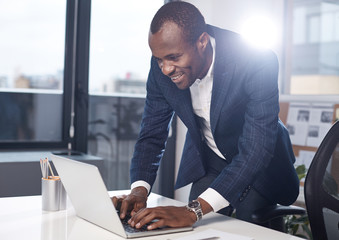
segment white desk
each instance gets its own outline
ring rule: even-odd
[[[30,240],[94,240],[114,240],[122,238],[108,231],[77,217],[71,204],[68,199],[67,206],[67,210],[55,212],[46,212],[41,210],[41,196],[31,196],[27,197],[20,197],[0,198],[0,240],[17,240],[21,239]],[[212,228],[218,230],[242,235],[251,237],[257,240],[291,240],[302,239],[289,235],[285,234],[235,219],[214,213],[211,213],[203,217],[203,219],[195,225],[193,232],[178,233],[144,238],[150,240],[161,239],[165,240],[172,239]],[[154,194],[151,194],[148,201],[148,206],[163,205],[175,205],[179,206],[184,205],[183,203]],[[109,192],[111,196],[120,194],[124,191]]]

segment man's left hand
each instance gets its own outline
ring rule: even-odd
[[[165,226],[172,227],[182,227],[191,226],[197,221],[195,213],[188,210],[184,207],[167,206],[165,207],[146,208],[142,209],[132,216],[128,223],[133,227],[140,228],[155,219],[158,220],[154,222],[147,227],[149,231],[150,230]]]

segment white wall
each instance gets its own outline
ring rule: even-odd
[[[235,1],[227,0],[189,0],[185,1],[194,4],[203,14],[207,23],[214,25],[234,31],[238,31],[241,27],[244,20],[254,15],[263,14],[272,18],[272,21],[278,22],[278,26],[283,24],[284,6],[284,0],[255,0],[257,1],[249,0],[239,0]]]

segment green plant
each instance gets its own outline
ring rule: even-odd
[[[312,234],[310,229],[309,220],[307,214],[300,216],[291,215],[285,217],[285,226],[288,233],[292,235],[307,239],[313,239]],[[296,167],[296,171],[300,182],[304,177],[305,178],[307,170],[304,164],[303,164]]]
[[[309,220],[307,214],[300,216],[291,215],[285,217],[285,225],[288,233],[292,235],[307,239],[312,239],[312,236],[309,224]],[[301,227],[301,231],[300,229]]]
[[[303,163],[302,165],[298,165],[296,168],[296,171],[300,182],[303,178],[305,178],[307,170],[306,169],[305,165]]]

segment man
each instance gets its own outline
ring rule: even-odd
[[[275,54],[268,50],[255,50],[246,45],[238,34],[207,25],[198,9],[186,2],[171,2],[160,8],[152,20],[149,35],[149,43],[152,53],[151,67],[147,83],[147,94],[140,135],[136,145],[131,167],[131,193],[126,196],[113,197],[113,204],[121,206],[121,218],[125,217],[127,211],[131,211],[132,217],[128,222],[134,227],[139,228],[154,219],[160,220],[147,227],[151,229],[162,226],[180,227],[192,225],[204,215],[212,211],[225,211],[226,207],[231,206],[236,209],[237,218],[251,222],[251,215],[254,210],[277,203],[287,205],[294,203],[299,191],[299,182],[293,164],[295,160],[287,131],[278,118],[279,109],[277,80],[278,64]],[[176,185],[176,189],[193,182],[190,194],[190,203],[185,207],[169,207],[146,208],[146,200],[156,176],[157,169],[165,147],[170,122],[175,111],[188,129]]]

